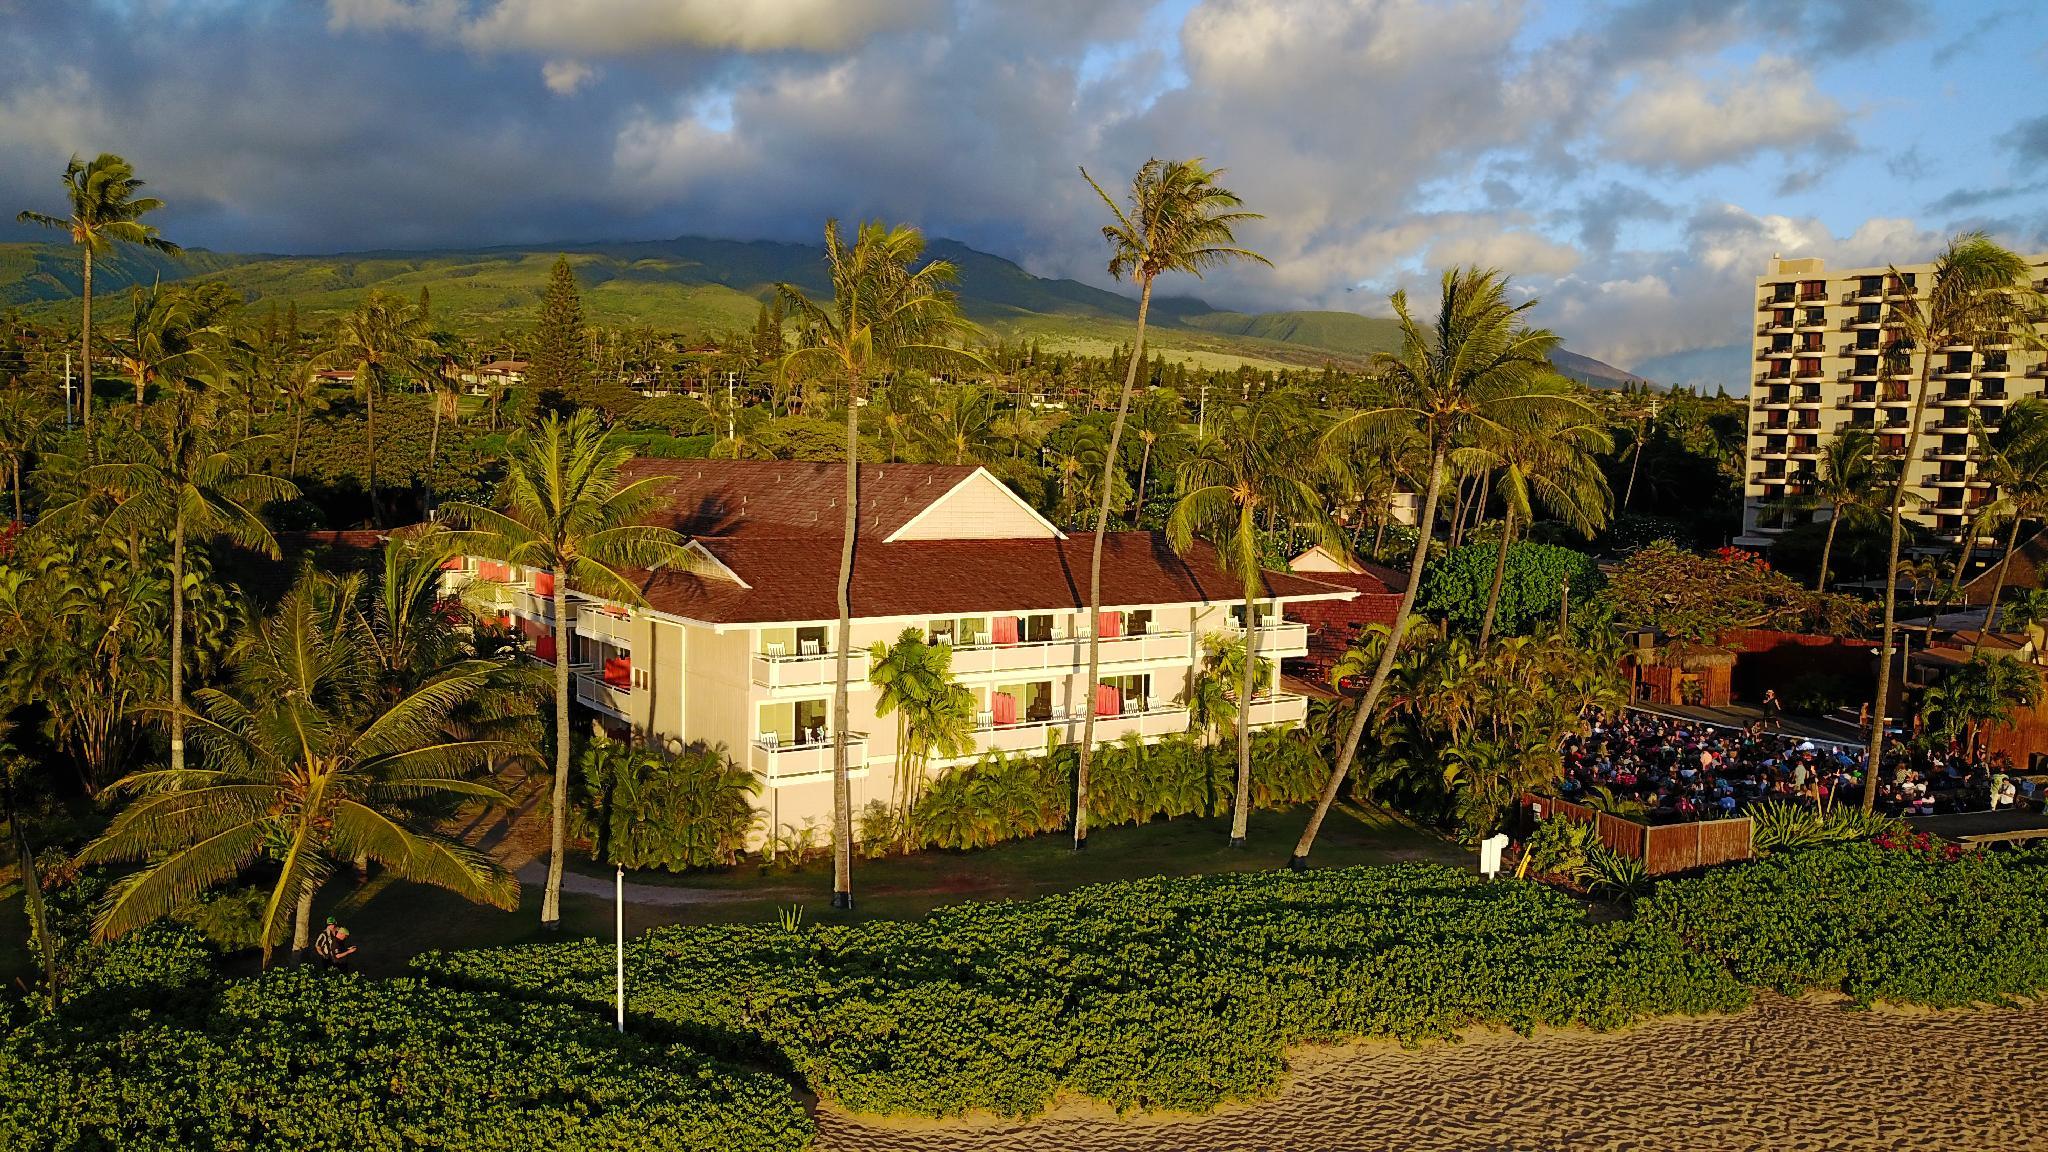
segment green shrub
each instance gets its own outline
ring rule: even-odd
[[[1746,998],[1724,971],[1681,948],[1676,936],[1630,922],[1588,925],[1575,901],[1537,885],[1482,882],[1453,868],[1410,866],[1147,880],[1105,885],[1028,903],[981,903],[942,908],[921,921],[822,926],[795,933],[770,925],[656,929],[629,949],[631,1008],[686,1038],[784,1061],[815,1090],[855,1110],[943,1115],[978,1109],[1016,1116],[1042,1110],[1059,1091],[1081,1092],[1121,1108],[1203,1109],[1273,1091],[1287,1045],[1369,1036],[1443,1040],[1472,1025],[1618,1027],[1649,1014],[1732,1010]],[[596,940],[422,957],[419,970],[467,986],[573,998],[601,1011],[610,996],[611,951]]]
[[[1591,557],[1572,549],[1524,540],[1510,545],[1496,612],[1496,634],[1524,634],[1543,622],[1554,624],[1558,617],[1563,586],[1568,579],[1575,605],[1593,598],[1605,584],[1605,578]],[[1445,620],[1454,628],[1476,632],[1481,624],[1499,555],[1497,541],[1470,544],[1453,549],[1428,563],[1419,592],[1418,609]]]
[[[1699,877],[1662,884],[1638,906],[1637,919],[1655,931],[1673,933],[1709,957],[1725,963],[1739,980],[1793,994],[1809,989],[1840,990],[1861,1004],[1879,1000],[1942,1007],[1997,1001],[2048,989],[2048,858],[2038,854],[1971,854],[1952,863],[1864,843],[1840,843],[1821,848],[1778,852],[1750,865],[1714,870]]]
[[[69,1152],[113,1148],[134,1152],[293,1150],[297,1152],[397,1152],[402,1149],[443,1148],[475,1152],[572,1152],[725,1149],[794,1150],[808,1146],[812,1125],[783,1083],[765,1074],[733,1071],[682,1048],[616,1035],[600,1018],[564,1005],[525,1003],[413,980],[376,981],[297,968],[123,1008],[85,996],[0,1038],[0,1146],[15,1152]]]
[[[759,816],[751,801],[760,788],[759,777],[733,760],[722,745],[693,744],[673,752],[657,746],[597,738],[585,745],[578,757],[583,792],[577,814],[579,831],[591,839],[598,859],[632,868],[660,868],[675,871],[732,864],[738,859]]]

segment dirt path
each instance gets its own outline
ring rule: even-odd
[[[1377,1044],[1298,1054],[1292,1084],[1276,1099],[1203,1117],[1121,1119],[1098,1108],[1071,1107],[1031,1122],[981,1120],[901,1125],[821,1109],[819,1148],[825,1152],[1035,1152],[1042,1149],[1113,1152],[1159,1149],[1224,1152],[1398,1149],[1518,1152],[1705,1152],[1883,1150],[1934,1152],[2048,1148],[2048,1112],[2035,1097],[2035,1078],[2048,1064],[2048,1006],[1935,1014],[1848,1011],[1833,1005],[1769,997],[1743,1016],[1654,1023],[1622,1034],[1546,1033],[1532,1039],[1491,1033],[1459,1045],[1409,1049]]]

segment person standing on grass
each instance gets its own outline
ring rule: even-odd
[[[316,959],[322,967],[331,970],[346,970],[348,959],[355,954],[356,948],[350,941],[349,930],[329,919],[325,927],[314,942],[313,949]]]

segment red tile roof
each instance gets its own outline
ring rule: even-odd
[[[1308,656],[1289,663],[1290,668],[1317,680],[1324,680],[1328,671],[1345,652],[1358,632],[1371,623],[1392,625],[1406,578],[1392,570],[1376,565],[1366,565],[1367,571],[1356,573],[1313,573],[1314,580],[1353,590],[1358,595],[1347,601],[1326,601],[1305,603],[1290,613],[1309,624]]]
[[[808,461],[722,461],[639,458],[628,463],[622,473],[629,481],[662,476],[663,512],[647,519],[691,536],[748,537],[760,536],[799,537],[815,541],[829,534],[835,551],[843,515],[844,463]],[[887,537],[975,472],[975,466],[871,464],[860,467],[859,489],[862,512],[857,538]]]
[[[853,615],[859,618],[1021,611],[1086,610],[1091,540],[1082,539],[862,542],[857,547],[852,593]],[[750,623],[836,619],[837,532],[805,537],[750,535],[722,538],[698,537],[698,541],[751,587],[674,569],[642,576],[643,593],[656,610],[711,623]],[[1199,541],[1187,557],[1176,556],[1160,533],[1124,532],[1105,536],[1102,603],[1109,607],[1197,603],[1235,603],[1243,597],[1240,580],[1223,569],[1213,548]],[[1288,597],[1343,597],[1349,590],[1287,573],[1267,572],[1261,594]]]

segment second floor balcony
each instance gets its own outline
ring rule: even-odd
[[[751,657],[751,679],[754,684],[772,690],[816,687],[837,682],[837,661],[834,653],[821,644],[799,644],[793,653],[786,644],[772,643]],[[869,652],[863,648],[849,653],[848,679],[853,684],[865,683],[869,674]]]
[[[821,731],[786,741],[771,733],[752,740],[747,748],[747,766],[771,788],[786,785],[830,781],[833,777],[835,734]],[[865,776],[867,769],[867,734],[860,732],[849,732],[846,738],[847,751],[846,760],[849,772]]]

